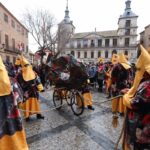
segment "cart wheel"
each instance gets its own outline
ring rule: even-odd
[[[84,100],[83,96],[78,92],[74,93],[76,94],[71,95],[71,108],[75,115],[78,116],[82,114],[84,110],[84,104],[83,100]]]
[[[58,111],[62,106],[62,102],[63,103],[61,96],[58,90],[54,90],[53,95],[53,101],[54,105]]]
[[[68,105],[71,106],[71,95],[70,91],[66,90],[66,100]]]

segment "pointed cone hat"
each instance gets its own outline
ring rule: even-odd
[[[21,65],[23,67],[28,64],[30,64],[28,60],[23,56],[23,53],[21,56],[20,54],[16,60],[15,64],[17,65]]]
[[[23,80],[24,79],[26,81],[34,80],[36,77],[36,75],[32,68],[32,64],[31,66],[29,62],[23,55],[19,56],[18,57],[16,60],[16,64],[15,62],[16,65],[21,65],[22,69]]]
[[[145,49],[141,44],[140,46],[141,50],[141,54],[143,57],[143,64],[146,72],[150,74],[150,56],[149,51]]]
[[[2,96],[9,95],[11,92],[11,85],[7,71],[4,64],[3,63],[1,56],[0,57],[0,96]]]
[[[132,67],[130,66],[129,63],[126,58],[124,54],[123,53],[119,53],[121,54],[118,54],[118,61],[126,70],[130,68]]]
[[[98,57],[98,62],[100,63],[104,63],[104,59],[100,57],[99,59]]]
[[[147,71],[150,75],[150,56],[148,52],[146,51],[142,45],[140,45],[141,53],[138,59],[137,58],[136,66],[137,70],[135,76],[133,84],[129,91],[124,95],[124,99],[126,103],[127,102],[125,105],[129,107],[130,103],[127,103],[131,101],[134,96],[141,81],[143,77],[145,71]]]

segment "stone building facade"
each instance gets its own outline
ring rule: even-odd
[[[146,49],[149,48],[150,48],[150,25],[148,25],[144,28],[146,29],[140,33],[140,40],[143,44],[143,45]]]
[[[123,14],[119,16],[118,23],[118,30],[102,31],[87,32],[79,33],[75,33],[73,29],[69,32],[73,32],[72,36],[69,41],[66,45],[65,53],[69,53],[73,54],[76,58],[86,62],[94,62],[98,61],[98,58],[101,57],[105,59],[106,60],[110,60],[111,57],[113,53],[120,53],[122,52],[128,55],[129,59],[133,59],[136,57],[137,41],[137,28],[138,28],[137,24],[137,20],[138,16],[134,13],[132,11],[130,5],[131,7],[131,0],[127,0],[125,3],[125,9]],[[70,23],[70,27],[74,27],[71,21]],[[68,15],[69,17],[69,13],[68,11]]]
[[[5,60],[6,60],[13,63],[15,62],[17,55],[23,52],[27,54],[28,54],[28,31],[17,19],[1,2],[0,4],[0,54],[5,62]]]

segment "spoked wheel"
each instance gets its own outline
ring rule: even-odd
[[[53,95],[53,101],[54,105],[58,111],[62,106],[62,102],[63,103],[61,96],[59,92],[59,90],[54,90]]]
[[[71,106],[71,95],[70,91],[67,91],[66,89],[66,100],[68,105]]]
[[[74,93],[71,95],[71,108],[75,115],[78,116],[82,114],[84,110],[84,101],[83,103],[84,100],[82,95],[78,92]]]

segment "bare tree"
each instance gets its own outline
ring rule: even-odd
[[[54,31],[55,27],[56,24],[54,23],[56,22],[54,16],[51,14],[46,10],[40,10],[32,11],[32,12],[27,10],[25,14],[24,15],[23,21],[26,27],[29,31],[36,42],[38,44],[39,48],[39,52],[41,55],[41,63],[43,62],[44,50],[46,49],[53,50],[51,51],[55,50],[56,40],[57,40],[56,35],[56,31]]]

